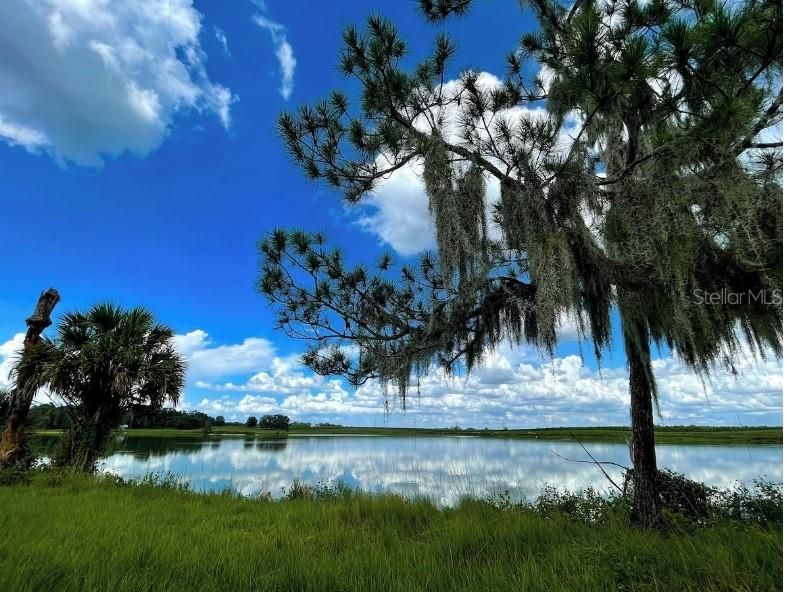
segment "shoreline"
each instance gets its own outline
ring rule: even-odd
[[[295,428],[288,432],[251,428],[241,425],[213,426],[207,434],[203,429],[142,428],[125,429],[116,433],[125,437],[172,438],[260,437],[268,439],[294,437],[339,436],[415,437],[456,436],[553,441],[579,441],[583,443],[626,443],[630,430],[624,427],[603,427],[549,428],[494,430],[488,429],[392,428],[355,427]],[[737,445],[745,446],[756,445],[783,445],[783,428],[777,427],[660,426],[656,426],[656,444]],[[29,435],[48,437],[61,435],[59,430],[29,430]]]

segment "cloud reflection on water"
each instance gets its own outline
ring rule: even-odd
[[[366,491],[399,493],[408,496],[426,496],[443,505],[453,505],[463,496],[485,497],[509,490],[514,498],[534,498],[546,484],[577,491],[590,486],[606,491],[610,485],[594,465],[568,462],[555,455],[552,450],[567,458],[586,460],[587,456],[576,443],[443,436],[439,437],[293,437],[286,440],[268,440],[260,438],[227,438],[212,441],[131,439],[118,443],[119,449],[102,462],[102,469],[127,478],[139,477],[149,473],[174,473],[188,481],[196,491],[210,491],[229,487],[247,496],[267,492],[278,498],[295,480],[310,484],[343,482]],[[713,486],[730,487],[737,481],[748,482],[761,476],[777,482],[782,480],[781,446],[727,446],[661,445],[657,453],[661,465]],[[625,444],[588,444],[587,449],[599,460],[630,464]]]

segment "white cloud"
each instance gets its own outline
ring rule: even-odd
[[[227,57],[231,57],[231,53],[229,49],[227,36],[225,32],[220,28],[214,25],[213,32],[214,30],[214,35],[217,40],[222,48],[223,54]]]
[[[173,339],[175,346],[182,355],[188,358],[197,350],[204,349],[210,344],[210,341],[207,332],[198,329],[187,333],[175,335]]]
[[[202,16],[192,5],[191,0],[140,0],[136,2],[108,2],[104,0],[4,0],[0,8],[0,139],[33,152],[45,150],[62,162],[69,161],[84,166],[100,166],[105,158],[127,152],[143,156],[156,149],[166,137],[177,112],[189,110],[214,113],[225,127],[230,126],[230,106],[235,99],[228,89],[210,80],[205,69],[206,57],[199,43]]]
[[[539,359],[531,347],[507,347],[488,354],[483,364],[467,376],[449,376],[439,369],[421,379],[419,388],[412,386],[406,415],[394,414],[393,424],[444,426],[455,425],[482,427],[565,425],[628,425],[628,374],[624,367],[592,370],[576,354],[544,361]],[[198,406],[208,412],[238,419],[248,415],[283,412],[299,420],[357,424],[369,424],[382,418],[385,400],[396,406],[396,389],[369,383],[354,391],[338,379],[318,376],[300,366],[294,356],[282,357],[271,355],[250,377],[242,381],[221,382],[197,381],[193,387],[202,392],[222,393],[219,398],[203,396]],[[779,422],[782,408],[782,366],[776,359],[759,360],[747,352],[739,360],[739,375],[735,377],[718,366],[705,384],[674,356],[655,361],[654,366],[660,393],[661,422],[668,424],[755,424]],[[229,350],[241,346],[221,346]]]
[[[274,357],[275,348],[269,340],[255,337],[246,338],[239,344],[213,346],[208,334],[200,329],[184,334],[175,336],[175,345],[188,361],[188,379],[211,377],[217,377],[251,373],[269,365]]]
[[[10,374],[14,364],[17,355],[23,347],[25,333],[17,333],[10,339],[0,344],[0,388],[9,388],[11,384]]]
[[[5,141],[12,146],[20,146],[31,152],[35,152],[44,147],[51,144],[45,134],[35,129],[17,124],[0,116],[0,137]]]
[[[363,229],[379,237],[382,242],[389,245],[399,254],[408,256],[436,247],[434,222],[429,212],[428,199],[421,178],[423,168],[422,163],[414,161],[395,171],[376,188],[361,204],[362,213],[357,222]],[[460,109],[452,102],[434,117],[441,119],[443,134],[451,143],[462,144]],[[494,119],[486,120],[491,130],[494,126],[492,122],[496,119],[506,119],[513,127],[524,114],[533,117],[548,117],[544,108],[513,107],[497,113]],[[493,207],[500,199],[500,182],[488,175],[486,181],[486,194],[487,218],[490,222],[490,237],[500,238],[500,230],[491,223]],[[578,120],[576,116],[569,117],[558,141],[558,150],[568,151],[572,141],[569,134]],[[502,85],[502,81],[490,73],[480,72],[476,85],[483,90],[491,90]],[[459,92],[462,84],[458,79],[444,83],[444,92],[447,97]],[[415,122],[416,127],[426,132],[430,132],[430,124],[425,117]],[[382,156],[379,163],[384,169],[392,165]],[[482,127],[478,133],[486,134]]]
[[[407,166],[397,172],[389,179],[383,182],[380,186],[364,203],[367,214],[358,219],[358,224],[365,230],[376,235],[385,243],[391,246],[397,253],[407,256],[416,254],[422,251],[435,248],[435,230],[428,209],[428,199],[424,191],[419,168]]]
[[[295,57],[293,49],[287,39],[286,28],[281,24],[273,21],[260,13],[253,15],[253,22],[258,26],[268,31],[275,48],[275,54],[279,64],[281,76],[281,81],[279,91],[282,97],[286,100],[290,97],[294,89],[294,78],[297,61]],[[265,5],[261,2],[254,2],[261,11],[265,11]]]
[[[386,420],[392,425],[500,427],[533,427],[555,425],[628,425],[628,375],[625,367],[591,369],[576,354],[543,361],[531,347],[504,346],[486,356],[483,364],[467,376],[450,376],[438,369],[420,380],[420,387],[411,386],[406,414],[394,413]],[[387,389],[373,382],[354,390],[338,378],[318,376],[298,363],[295,355],[279,356],[273,343],[263,338],[247,338],[236,344],[213,344],[205,331],[197,330],[175,337],[177,347],[189,361],[188,387],[181,408],[193,408],[232,419],[271,413],[284,413],[295,419],[315,422],[326,421],[348,425],[369,425],[383,421],[386,399],[396,408],[397,392],[393,386]],[[674,356],[654,361],[661,413],[659,422],[667,424],[737,425],[780,424],[782,415],[782,363],[774,357],[761,360],[746,351],[738,358],[738,376],[716,366],[705,384]],[[0,386],[8,386],[8,373],[25,336],[21,332],[0,345]],[[220,381],[221,377],[234,377],[229,381]]]

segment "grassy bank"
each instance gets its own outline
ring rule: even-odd
[[[585,442],[624,443],[630,435],[630,427],[580,427],[494,430],[484,429],[435,429],[342,427],[320,428],[316,427],[303,430],[292,430],[293,434],[327,434],[396,436],[409,435],[469,435],[473,436],[522,439],[539,439],[551,441],[579,440]],[[779,427],[715,427],[693,426],[656,426],[656,442],[662,444],[783,444],[783,429]]]
[[[668,533],[634,531],[628,526],[624,513],[611,511],[599,524],[590,525],[557,511],[539,511],[535,508],[508,510],[471,500],[452,510],[439,510],[427,502],[407,502],[393,496],[370,496],[344,490],[327,496],[294,488],[288,501],[244,500],[231,495],[200,495],[170,487],[119,484],[82,477],[41,476],[28,485],[0,486],[0,590],[16,591],[39,590],[273,591],[524,590],[564,591],[676,590],[755,591],[782,590],[782,525],[764,527],[722,520],[707,528],[686,528]]]
[[[572,428],[553,428],[497,430],[405,428],[341,427],[293,428],[288,434],[294,436],[325,435],[422,436],[454,435],[522,439],[538,439],[550,441],[572,441],[576,438],[582,442],[625,443],[631,431],[627,427]],[[745,445],[768,444],[783,444],[783,430],[779,427],[727,427],[673,426],[656,428],[656,440],[658,444],[734,444]],[[206,437],[203,429],[184,430],[164,428],[145,429],[128,429],[123,432],[129,437]],[[240,425],[226,425],[212,428],[211,436],[250,435],[270,437],[287,437],[287,433],[248,427]],[[61,432],[54,430],[40,430],[34,433],[42,435],[56,435]]]

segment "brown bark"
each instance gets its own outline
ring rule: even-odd
[[[625,346],[628,359],[632,431],[631,456],[633,467],[634,498],[632,519],[637,526],[648,528],[658,525],[661,521],[660,507],[657,483],[658,468],[656,458],[652,400],[654,392],[654,387],[647,331],[640,322],[634,322],[625,333]]]
[[[24,428],[36,390],[26,386],[24,378],[17,377],[15,386],[12,392],[8,415],[7,415],[4,429],[0,438],[0,467],[12,464],[23,459],[27,451],[25,440]],[[53,287],[46,291],[42,292],[32,315],[26,319],[27,330],[23,346],[22,353],[33,347],[40,342],[42,331],[52,324],[51,313],[60,300],[59,293]]]

